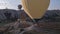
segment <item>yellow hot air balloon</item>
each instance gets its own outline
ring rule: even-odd
[[[42,17],[45,13],[49,5],[50,1],[51,0],[22,0],[22,5],[25,11],[31,18],[32,19],[37,19],[42,18]]]

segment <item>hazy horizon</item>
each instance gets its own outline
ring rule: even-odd
[[[18,5],[23,3],[21,3],[21,0],[20,0],[0,0],[0,9],[6,9],[4,8],[13,9],[18,9]],[[48,8],[48,10],[52,10],[57,9],[55,10],[59,9],[60,11],[60,6],[59,8],[60,4],[60,0],[50,0],[50,4]]]

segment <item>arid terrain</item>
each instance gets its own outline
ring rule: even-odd
[[[38,20],[38,22],[36,22],[36,24],[33,24],[34,22],[32,21],[32,19],[29,18],[28,15],[22,10],[17,11],[17,10],[12,10],[12,9],[4,9],[4,10],[0,10],[0,34],[60,34],[60,10],[48,10],[46,13],[41,19],[37,19]],[[6,15],[6,11],[8,15],[10,15],[10,16],[8,16]],[[10,13],[11,13],[11,16]],[[23,15],[23,16],[22,16]],[[2,18],[3,17],[3,18]],[[38,24],[37,24],[38,23]]]

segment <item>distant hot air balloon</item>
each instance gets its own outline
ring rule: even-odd
[[[42,18],[46,11],[49,5],[50,1],[51,0],[22,0],[22,5],[25,11],[31,19],[37,19]]]
[[[18,9],[21,9],[22,7],[22,5],[18,5]]]

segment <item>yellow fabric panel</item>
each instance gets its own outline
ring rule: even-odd
[[[26,13],[33,19],[37,19],[42,17],[45,13],[49,5],[50,1],[51,0],[22,0],[22,5]]]

